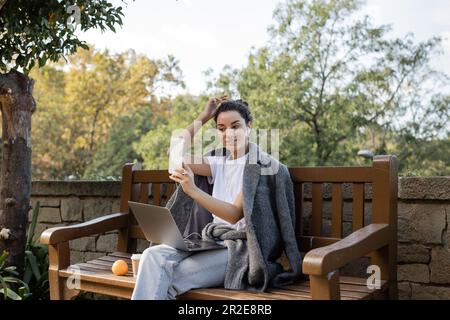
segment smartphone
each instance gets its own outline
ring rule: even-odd
[[[183,157],[184,153],[184,138],[178,137],[172,137],[170,142],[169,161],[169,173],[171,174],[176,171],[175,170],[175,169],[182,168]]]

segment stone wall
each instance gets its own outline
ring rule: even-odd
[[[405,299],[450,299],[450,231],[448,226],[450,221],[450,177],[442,177],[438,178],[402,178],[399,190],[398,219],[398,278],[401,297]]]
[[[450,219],[450,177],[434,177],[424,178],[408,177],[399,179],[398,228],[398,270],[399,292],[401,299],[450,299],[450,233],[448,227]],[[41,207],[37,228],[38,234],[49,227],[79,223],[107,214],[119,211],[120,182],[110,181],[33,181],[32,186],[32,208],[39,199]],[[117,233],[112,232],[76,240],[70,242],[72,262],[86,261],[114,251],[117,240]],[[343,231],[344,235],[351,233],[351,185],[344,184]],[[323,208],[323,235],[328,235],[331,223],[330,217],[331,199],[330,185],[325,184],[323,190],[324,203]],[[361,276],[368,276],[365,272],[369,261],[367,257],[342,269],[342,274],[357,274]],[[305,215],[303,219],[304,231],[307,235],[310,223],[311,197],[310,186],[305,185]],[[365,184],[365,224],[370,223],[371,200],[371,184]],[[141,239],[138,243],[138,252],[143,251],[149,244]]]
[[[43,230],[52,227],[68,225],[84,222],[115,212],[119,212],[120,202],[120,181],[32,181],[31,207],[34,208],[38,200],[40,204],[40,210],[38,218],[38,223],[36,227],[36,237],[41,234]],[[69,244],[71,251],[71,263],[91,260],[99,257],[105,255],[105,253],[114,251],[117,243],[117,232],[109,232],[104,234],[87,237],[70,241]],[[138,252],[141,252],[149,245],[145,240],[138,240]],[[30,209],[29,218],[31,222],[32,212]]]

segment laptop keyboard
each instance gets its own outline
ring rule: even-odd
[[[186,243],[187,248],[193,249],[197,248],[213,246],[217,246],[217,243],[213,242],[205,241],[197,239],[191,239],[193,240],[188,239],[184,239],[185,245]]]
[[[192,240],[185,240],[185,244],[186,244],[188,248],[196,248],[201,247],[201,244],[193,242]]]

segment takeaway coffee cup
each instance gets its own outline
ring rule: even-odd
[[[132,266],[133,276],[136,277],[138,273],[140,258],[141,260],[141,254],[134,254],[131,256]]]

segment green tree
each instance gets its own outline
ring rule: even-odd
[[[443,134],[442,130],[448,121],[449,97],[437,91],[448,84],[446,77],[430,68],[430,60],[438,54],[440,47],[440,38],[432,38],[427,41],[416,43],[412,34],[402,38],[391,38],[389,34],[390,26],[374,26],[368,16],[360,17],[356,15],[364,2],[353,0],[312,0],[308,1],[290,0],[279,5],[274,13],[275,23],[269,28],[270,40],[266,46],[253,50],[246,66],[239,70],[227,69],[212,81],[214,89],[237,90],[238,94],[248,101],[255,115],[255,126],[265,128],[280,128],[282,160],[291,165],[348,165],[358,163],[356,152],[367,144],[367,137],[361,132],[368,128],[378,128],[383,131],[410,132],[412,122],[408,120],[414,112],[427,116],[427,121],[413,121],[418,128],[413,134],[419,139]],[[387,143],[381,138],[374,150],[382,150],[381,146]],[[388,150],[399,153],[395,147]]]
[[[105,144],[101,145],[95,154],[91,164],[87,168],[84,174],[83,178],[92,180],[105,179],[109,177],[116,179],[120,176],[123,165],[128,162],[143,162],[144,159],[134,150],[133,143],[138,141],[148,132],[154,129],[155,124],[151,120],[153,115],[148,107],[144,109],[140,109],[135,113],[128,115],[121,116],[115,119],[114,125],[111,129]]]
[[[37,1],[15,0],[1,0],[0,6],[0,104],[2,115],[2,133],[3,147],[2,176],[1,180],[2,190],[0,197],[0,229],[10,229],[9,239],[0,239],[0,252],[9,247],[8,264],[16,265],[19,271],[23,271],[27,220],[31,187],[31,116],[36,107],[33,95],[34,81],[26,75],[36,65],[43,66],[49,61],[58,61],[61,57],[75,52],[78,47],[86,47],[85,43],[79,39],[75,33],[77,24],[82,31],[94,28],[109,29],[114,30],[114,25],[122,25],[122,7],[113,5],[105,0],[90,1],[86,0],[61,1],[49,0]]]
[[[32,75],[37,81],[35,96],[41,107],[34,116],[33,134],[35,138],[33,158],[33,177],[43,179],[63,179],[71,175],[81,178],[92,179],[96,177],[119,175],[123,164],[136,158],[136,154],[132,151],[130,139],[134,141],[155,125],[159,115],[165,115],[164,105],[158,97],[166,94],[166,86],[183,86],[177,61],[172,57],[162,60],[152,60],[131,50],[122,53],[112,54],[106,50],[102,51],[92,49],[88,51],[80,50],[70,58],[71,64],[67,66],[62,62],[33,71]]]

